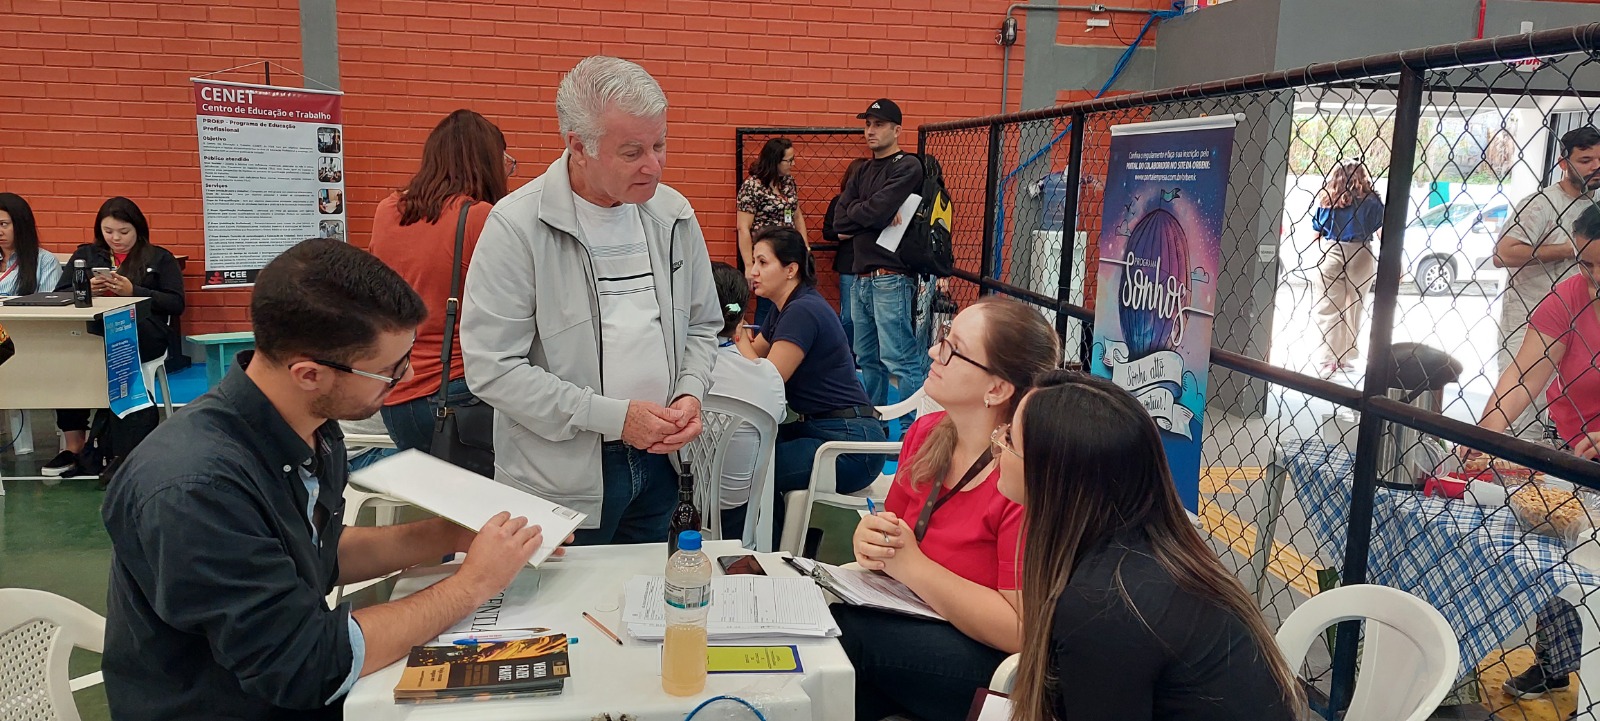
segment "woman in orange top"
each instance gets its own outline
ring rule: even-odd
[[[370,252],[392,267],[419,293],[430,311],[427,320],[419,327],[409,361],[414,375],[396,386],[381,412],[385,425],[398,448],[430,451],[435,408],[443,370],[440,357],[444,341],[444,318],[451,287],[455,237],[462,204],[471,204],[466,219],[460,272],[463,279],[491,206],[507,194],[507,178],[515,172],[516,160],[507,154],[504,134],[481,114],[463,109],[451,113],[436,126],[424,144],[421,166],[405,188],[390,195],[379,204],[374,219]],[[452,407],[471,400],[457,337],[452,339],[453,359],[447,394]]]

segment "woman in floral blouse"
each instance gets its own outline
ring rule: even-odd
[[[738,242],[742,268],[751,267],[753,248],[752,238],[756,230],[770,226],[793,227],[806,239],[806,228],[803,215],[799,207],[797,185],[793,175],[795,152],[792,142],[786,138],[772,138],[766,142],[741,187],[736,198]],[[760,325],[773,308],[772,302],[758,298],[755,320]]]

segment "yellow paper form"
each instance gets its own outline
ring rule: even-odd
[[[707,651],[708,673],[803,673],[796,646],[708,646]]]

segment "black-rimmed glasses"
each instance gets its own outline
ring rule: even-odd
[[[404,378],[408,369],[411,355],[409,351],[396,366],[396,370],[391,370],[393,377],[359,370],[344,364],[320,359],[310,359],[313,363],[346,373],[384,382],[387,388],[392,389]]]

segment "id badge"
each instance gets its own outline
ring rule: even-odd
[[[784,215],[784,224],[792,227],[794,224],[794,214],[792,210],[785,210]]]

